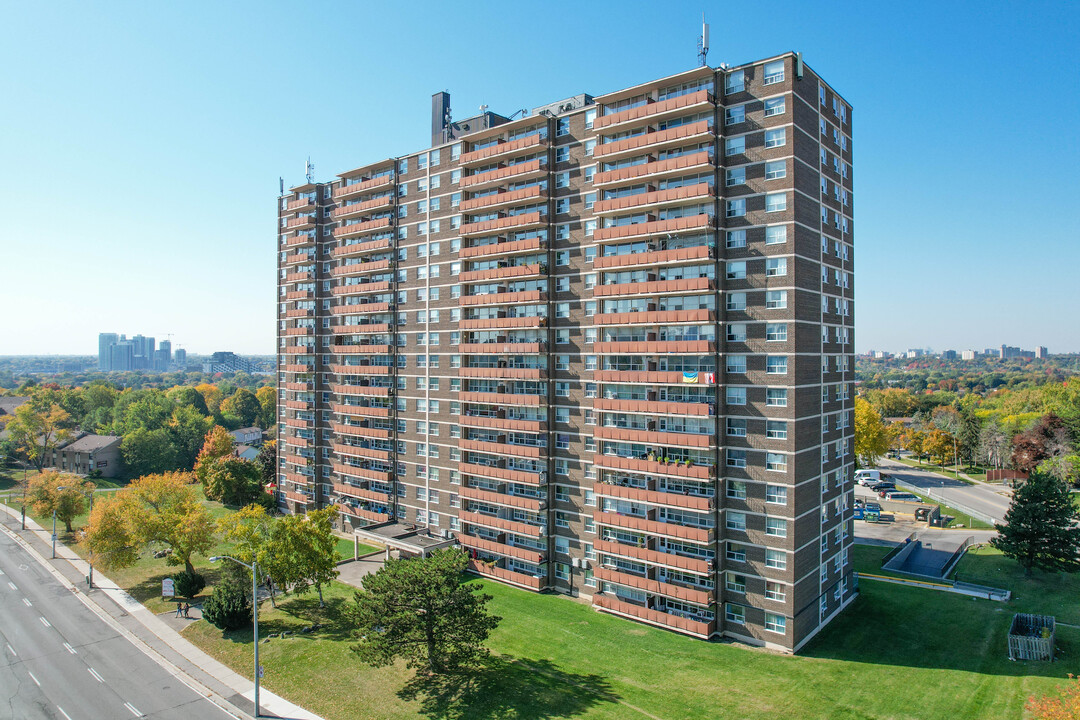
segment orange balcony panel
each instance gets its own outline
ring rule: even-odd
[[[713,533],[710,529],[688,527],[676,524],[649,520],[632,516],[594,510],[593,516],[595,521],[600,524],[637,530],[654,535],[672,537],[692,542],[703,543],[711,542],[713,538]]]
[[[314,279],[314,273],[310,272],[296,272],[286,274],[284,281],[287,283],[309,281]]]
[[[502,519],[478,513],[460,511],[457,516],[463,522],[534,537],[539,537],[544,532],[542,528],[525,523]]]
[[[526,253],[543,249],[545,244],[538,236],[509,242],[500,242],[477,246],[462,248],[459,252],[459,257],[463,259],[467,258],[506,254]]]
[[[691,216],[604,228],[598,228],[595,232],[593,238],[595,242],[599,242],[657,234],[663,234],[688,230],[704,230],[711,229],[715,224],[712,216],[707,214]]]
[[[671,384],[683,384],[685,378],[683,372],[661,371],[630,371],[608,370],[596,370],[592,378],[599,382],[622,383]]]
[[[313,408],[313,403],[308,401],[294,400],[288,400],[284,403],[286,408],[298,410],[307,410]]]
[[[510,191],[502,191],[480,197],[463,200],[460,204],[460,211],[466,212],[484,208],[528,201],[546,197],[546,190],[537,184],[536,186]]]
[[[329,352],[340,354],[361,354],[374,355],[389,354],[391,346],[384,344],[363,344],[361,345],[333,345],[329,347]]]
[[[594,543],[594,547],[597,552],[637,559],[653,564],[685,570],[701,574],[707,574],[711,572],[710,563],[705,560],[652,550],[631,545],[601,540],[597,538]]]
[[[523,228],[541,225],[546,223],[545,214],[537,211],[535,212],[525,213],[484,221],[462,224],[458,232],[462,236],[497,232],[501,230]]]
[[[392,173],[348,185],[341,186],[334,189],[333,193],[334,199],[348,197],[388,185],[393,184],[394,178]]]
[[[611,582],[638,589],[654,594],[659,594],[702,605],[707,606],[714,602],[713,593],[707,590],[695,589],[657,581],[597,565],[593,570],[595,577],[600,580]]]
[[[524,497],[474,488],[462,487],[457,491],[461,498],[470,499],[488,503],[523,509],[538,513],[542,509],[543,505],[539,499]]]
[[[316,202],[311,198],[307,197],[303,197],[286,202],[285,211],[289,213],[302,211],[315,208]]]
[[[500,293],[492,293],[484,295],[469,295],[463,296],[459,299],[460,305],[483,305],[506,304],[533,304],[547,301],[546,293],[538,290]]]
[[[501,141],[496,144],[480,149],[462,153],[459,161],[461,165],[472,164],[515,153],[519,153],[543,147],[547,147],[548,143],[547,138],[538,133],[536,133],[511,141]]]
[[[459,392],[459,400],[464,403],[482,403],[500,405],[531,406],[540,406],[544,397],[537,395],[500,393],[480,392]]]
[[[332,334],[339,335],[380,334],[389,332],[390,328],[389,323],[367,323],[363,324],[339,325],[334,325],[329,328]]]
[[[363,519],[375,524],[388,522],[390,518],[389,514],[380,513],[359,508],[353,508],[345,504],[337,504],[336,507],[338,511],[344,514]]]
[[[344,483],[333,483],[334,492],[338,494],[385,504],[389,504],[390,498],[388,494],[360,488]]]
[[[598,130],[604,128],[645,118],[649,118],[702,104],[713,103],[713,95],[706,90],[701,90],[697,92],[671,98],[657,102],[653,102],[613,113],[600,116],[594,119],[594,128]]]
[[[462,533],[455,533],[460,544],[467,547],[508,557],[512,557],[536,564],[543,562],[543,554],[526,548],[521,548],[466,535]]]
[[[599,496],[612,497],[638,501],[656,505],[661,505],[705,512],[710,511],[713,505],[712,498],[656,491],[597,482],[593,487],[594,492]]]
[[[334,364],[329,366],[330,372],[341,375],[357,375],[361,376],[372,375],[389,375],[390,367],[382,365],[346,365]]]
[[[355,457],[360,457],[379,460],[390,460],[390,452],[382,450],[366,448],[362,448],[346,444],[336,443],[333,446],[334,452],[339,455],[345,455]]]
[[[283,352],[288,355],[308,355],[314,353],[314,348],[310,346],[296,345],[286,345]]]
[[[675,127],[665,130],[641,134],[615,141],[596,145],[593,155],[597,158],[609,157],[650,147],[673,143],[706,134],[713,134],[712,124],[706,119],[698,122]]]
[[[314,310],[306,308],[294,308],[286,311],[285,316],[286,318],[305,317],[314,317]]]
[[[715,352],[715,342],[699,340],[697,341],[654,341],[632,342],[595,342],[593,351],[600,354],[647,354],[651,355],[670,354],[686,354],[709,353]]]
[[[493,343],[462,343],[457,351],[463,354],[505,354],[512,355],[545,353],[546,343],[505,343],[495,342]]]
[[[315,241],[315,238],[306,234],[300,234],[286,238],[285,243],[286,247],[291,247],[301,245],[314,245]]]
[[[459,449],[466,451],[474,451],[492,454],[531,458],[539,458],[546,455],[546,449],[536,447],[503,443],[461,439],[458,443]]]
[[[688,433],[660,432],[599,426],[594,429],[594,437],[600,439],[648,444],[653,445],[689,447],[696,448],[707,448],[714,445],[716,438],[712,435],[703,435]]]
[[[286,265],[292,265],[307,261],[308,262],[314,262],[314,257],[306,253],[292,253],[284,257],[283,264]]]
[[[331,249],[330,253],[331,257],[336,258],[359,255],[386,249],[392,247],[392,240],[388,238],[342,245]]]
[[[373,302],[368,303],[344,304],[330,307],[330,315],[353,315],[379,313],[390,311],[390,303],[379,303]]]
[[[343,463],[333,462],[332,467],[334,471],[339,474],[353,477],[381,482],[391,482],[391,476],[389,473],[357,467]]]
[[[479,416],[459,415],[458,424],[463,427],[474,427],[526,432],[546,432],[546,421],[520,420]]]
[[[300,364],[284,364],[282,370],[288,373],[310,373],[314,371],[314,367],[310,365]]]
[[[701,152],[658,161],[650,162],[603,172],[597,172],[594,177],[594,185],[599,186],[632,181],[647,177],[678,173],[693,168],[714,165],[713,155],[706,150]]]
[[[494,368],[472,367],[463,367],[458,369],[458,377],[465,377],[507,379],[541,379],[547,376],[547,368]]]
[[[382,259],[384,260],[356,263],[341,265],[330,269],[330,275],[333,277],[339,277],[352,276],[389,269],[390,265],[390,259]]]
[[[285,495],[288,500],[300,504],[306,505],[315,503],[313,498],[298,492],[292,491],[286,491]]]
[[[460,282],[470,282],[539,276],[546,273],[546,266],[539,263],[531,264],[462,272],[459,278]]]
[[[538,158],[528,162],[515,164],[478,174],[467,175],[461,178],[460,186],[464,188],[485,185],[540,172],[546,170],[546,159]]]
[[[285,226],[288,229],[300,229],[314,226],[316,221],[315,217],[306,215],[293,218],[287,219]]]
[[[284,438],[284,442],[287,446],[305,448],[309,446],[309,443],[308,439],[290,435],[286,435]]]
[[[307,299],[314,298],[315,294],[313,290],[296,290],[294,291],[290,291],[285,294],[285,299],[290,300]]]
[[[464,474],[530,485],[541,485],[539,474],[504,468],[499,468],[467,463],[459,463],[459,473]]]
[[[309,459],[299,455],[289,453],[283,453],[283,457],[286,462],[302,466],[308,465]]]
[[[647,205],[660,205],[687,200],[710,197],[714,197],[713,186],[708,183],[699,183],[694,185],[644,193],[612,199],[596,201],[593,211],[599,214],[620,211]]]
[[[308,391],[313,389],[313,383],[309,382],[303,382],[291,381],[283,384],[283,386],[286,390],[299,391]]]
[[[332,403],[331,407],[334,412],[341,414],[368,417],[390,417],[390,407],[366,407],[337,403]]]
[[[594,325],[612,325],[623,326],[669,324],[680,323],[702,323],[715,321],[715,312],[707,309],[697,309],[695,310],[665,311],[649,311],[618,313],[602,313],[594,316]]]
[[[619,283],[603,285],[599,285],[593,288],[595,297],[603,297],[648,294],[653,295],[664,293],[677,293],[711,291],[715,290],[715,281],[711,278],[703,277],[662,280],[643,282]]]
[[[304,486],[311,486],[313,478],[302,474],[291,472],[286,472],[285,475],[286,480],[297,485]]]
[[[595,410],[604,411],[638,413],[642,413],[654,415],[659,414],[706,417],[711,414],[711,407],[705,403],[695,403],[660,401],[636,400],[627,400],[598,398],[592,403]]]
[[[391,432],[387,429],[371,427],[363,427],[355,425],[348,425],[340,423],[332,423],[331,426],[336,434],[357,437],[364,437],[382,439],[389,439]]]
[[[305,336],[314,334],[314,328],[310,327],[292,327],[283,330],[283,335],[288,336]]]
[[[365,282],[350,284],[339,285],[331,288],[331,294],[335,296],[353,295],[382,292],[388,291],[390,287],[389,281],[382,281],[378,282]]]
[[[715,633],[715,621],[710,622],[698,621],[628,603],[600,593],[593,595],[594,606],[610,613],[641,620],[647,623],[674,630],[700,638],[707,639]]]
[[[334,393],[345,395],[381,397],[387,397],[390,393],[391,388],[387,387],[341,384],[333,384],[331,387]]]
[[[468,564],[468,570],[482,576],[493,578],[506,583],[537,591],[541,590],[545,584],[545,578],[537,577],[498,567],[489,567],[485,563],[475,560],[470,560]]]
[[[677,464],[634,458],[626,458],[610,455],[599,455],[594,456],[594,463],[596,467],[614,470],[624,470],[641,474],[683,477],[701,480],[709,480],[714,479],[713,468],[706,466]]]
[[[391,228],[393,224],[393,218],[389,217],[385,217],[338,227],[334,229],[334,236],[338,238],[349,237]]]
[[[704,246],[697,247],[662,250],[631,254],[597,257],[594,261],[594,269],[601,269],[662,264],[687,261],[712,259],[714,255],[711,248]]]
[[[359,214],[389,207],[393,205],[394,199],[393,194],[357,203],[342,205],[335,208],[332,212],[333,218],[341,218],[350,217]]]
[[[538,328],[547,326],[547,318],[533,316],[525,317],[490,318],[478,319],[467,319],[459,321],[459,328],[463,330],[507,329],[522,328]]]

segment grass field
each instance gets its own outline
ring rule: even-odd
[[[259,624],[268,633],[324,621],[327,627],[313,634],[274,639],[260,647],[267,687],[330,720],[353,718],[529,719],[550,718],[846,718],[850,719],[1021,718],[1027,695],[1048,693],[1071,672],[1079,671],[1080,629],[1060,627],[1058,643],[1066,660],[1055,663],[1014,663],[1007,660],[1005,636],[1013,611],[1045,606],[1024,592],[1010,606],[950,594],[862,580],[859,598],[795,658],[727,643],[707,643],[593,611],[588,605],[551,595],[538,595],[485,581],[492,611],[504,618],[488,643],[494,654],[490,662],[473,675],[435,680],[416,679],[400,665],[378,669],[363,666],[351,653],[347,613],[352,589],[338,584],[327,593],[328,608],[320,612],[315,597],[286,600],[276,611],[263,604]],[[240,673],[249,671],[252,632],[223,633],[201,621],[185,630],[184,636]],[[855,566],[876,567],[889,548],[856,546]],[[1074,577],[1071,592],[1080,590]]]
[[[979,546],[969,550],[961,560],[951,577],[956,580],[983,585],[1010,589],[1014,594],[1008,605],[1016,612],[1025,612],[1054,615],[1060,621],[1080,626],[1080,579],[1076,575],[1047,573],[1034,569],[1031,578],[1025,576],[1019,564],[1004,557],[1001,552],[990,546]]]
[[[351,538],[337,538],[336,551],[340,560],[347,560],[354,558],[354,542]],[[361,557],[367,554],[372,553],[378,550],[378,548],[360,542],[358,550]]]

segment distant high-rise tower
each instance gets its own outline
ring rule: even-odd
[[[175,354],[175,363],[182,369],[186,368],[187,360],[187,353],[186,349],[182,348],[178,348]]]
[[[110,348],[119,341],[119,335],[115,333],[99,333],[98,369],[106,372],[111,370],[110,361]]]

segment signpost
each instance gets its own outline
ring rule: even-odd
[[[175,596],[174,585],[174,580],[171,578],[166,578],[162,580],[162,598],[170,598]]]

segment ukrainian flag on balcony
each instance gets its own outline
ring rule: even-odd
[[[682,382],[688,384],[696,384],[698,381],[698,374],[695,370],[694,372],[683,372]]]

